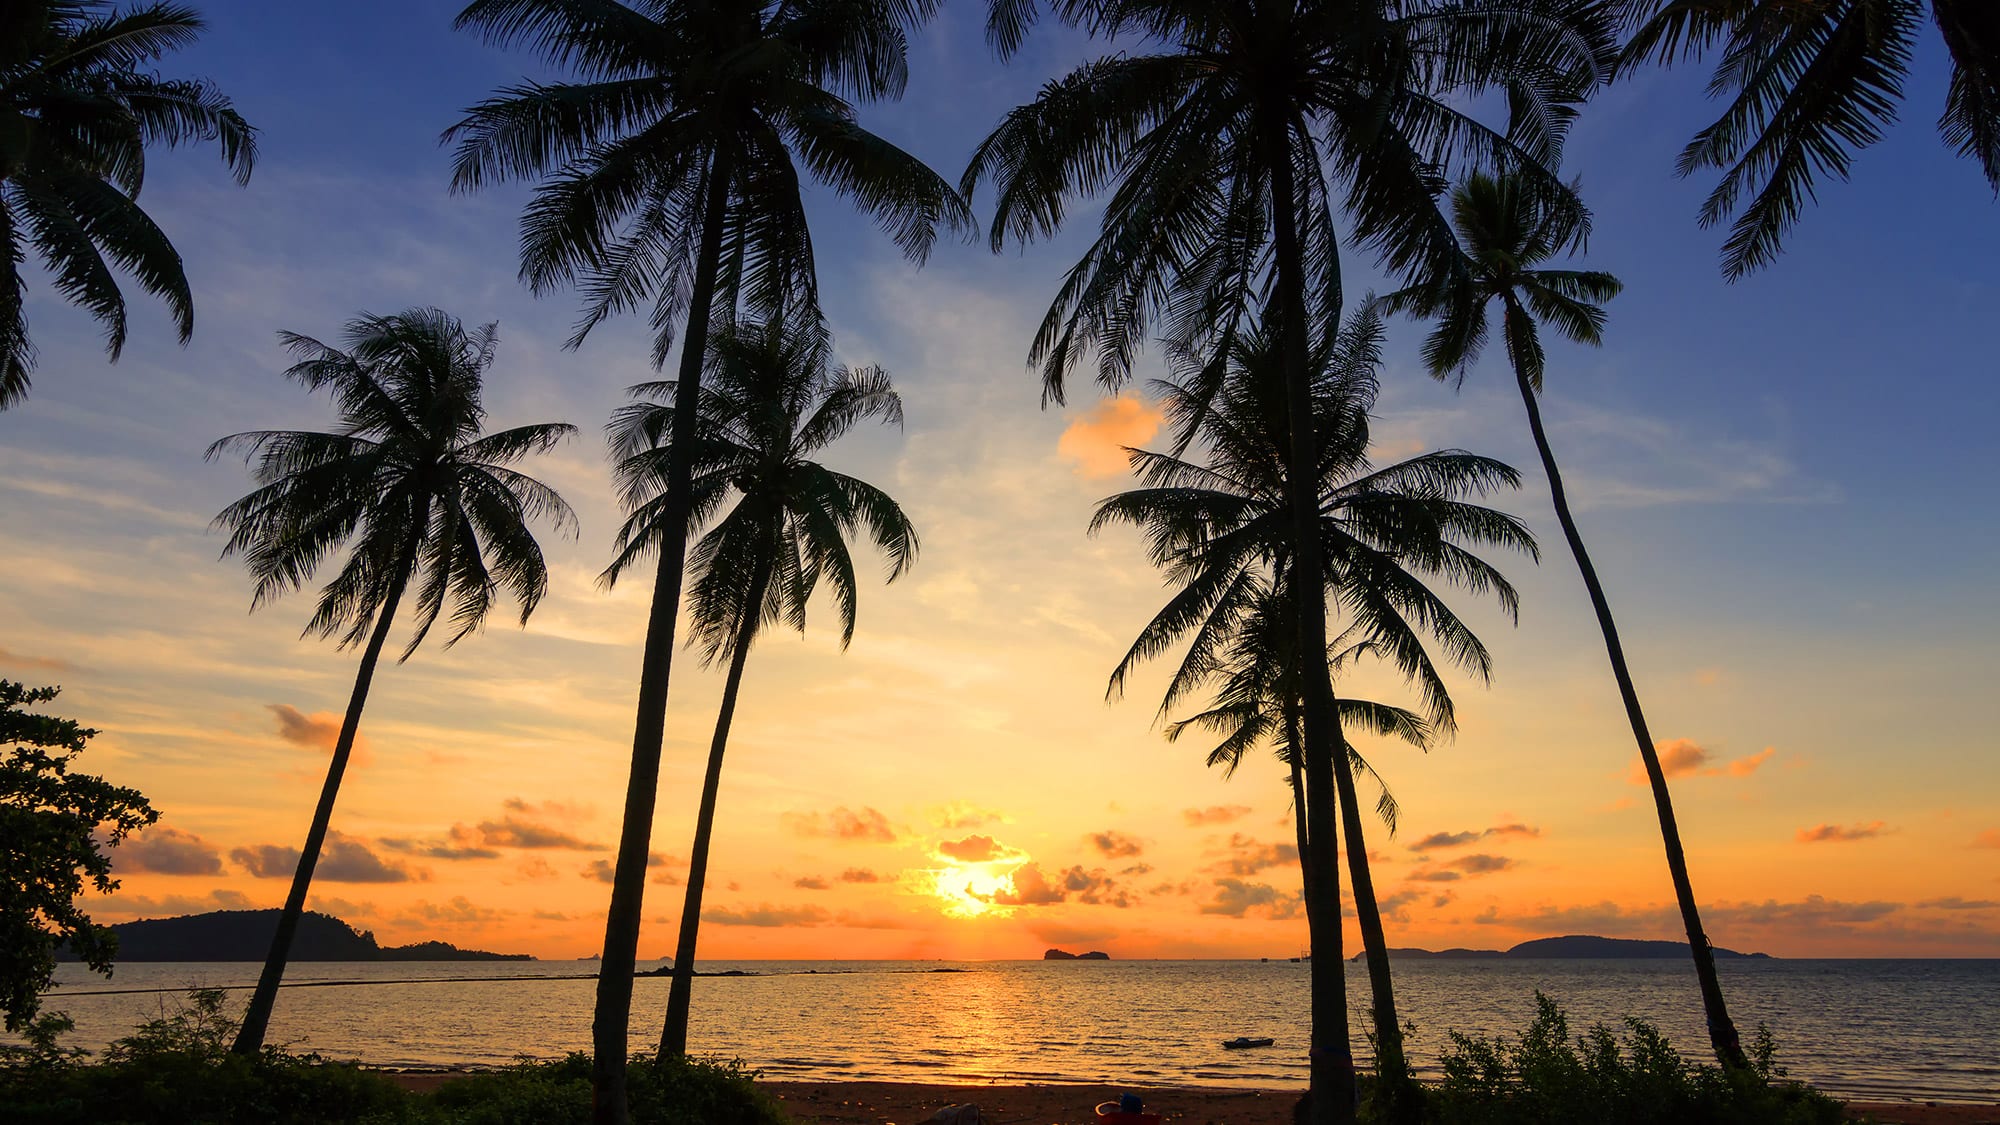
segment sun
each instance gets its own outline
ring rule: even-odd
[[[993,914],[1004,916],[1012,912],[1008,907],[994,904],[993,898],[1001,894],[1014,892],[1011,874],[996,870],[996,865],[985,863],[950,863],[944,867],[930,870],[931,893],[941,901],[943,914],[950,917],[972,918]]]

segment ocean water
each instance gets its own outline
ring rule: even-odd
[[[1287,1087],[1304,1085],[1309,966],[1278,961],[946,962],[764,962],[703,962],[703,971],[738,969],[753,975],[697,978],[691,1046],[696,1053],[738,1058],[773,1079],[1012,1080]],[[1759,1023],[1770,1026],[1791,1075],[1848,1097],[2000,1103],[2000,960],[1759,960],[1722,962],[1723,983],[1746,1041]],[[588,1048],[594,962],[302,963],[291,966],[271,1029],[272,1041],[383,1067],[486,1066]],[[1691,966],[1685,960],[1494,960],[1397,962],[1398,1007],[1417,1028],[1409,1047],[1419,1072],[1434,1075],[1449,1031],[1486,1035],[1518,1033],[1532,1018],[1538,988],[1567,1008],[1573,1032],[1633,1015],[1654,1022],[1688,1058],[1706,1058],[1706,1040]],[[95,1048],[165,1010],[189,987],[229,987],[240,1004],[257,976],[256,964],[134,964],[120,966],[111,982],[65,964],[45,1007],[67,1011],[77,1022],[76,1044]],[[666,978],[635,981],[634,1048],[656,1042],[668,992]],[[1365,974],[1352,965],[1348,981],[1358,1040],[1368,1001]],[[1242,1035],[1275,1038],[1271,1049],[1223,1050],[1220,1041]]]

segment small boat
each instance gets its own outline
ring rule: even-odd
[[[1226,1049],[1238,1049],[1268,1047],[1274,1045],[1274,1039],[1267,1037],[1256,1038],[1244,1036],[1224,1041],[1221,1045]]]

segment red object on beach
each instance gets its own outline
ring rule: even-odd
[[[1099,1104],[1095,1107],[1096,1121],[1101,1125],[1161,1125],[1164,1119],[1161,1114],[1146,1112],[1133,1113],[1121,1111],[1119,1102],[1107,1101]]]

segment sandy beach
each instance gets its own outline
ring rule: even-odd
[[[939,1109],[952,1104],[976,1103],[989,1125],[1091,1125],[1094,1105],[1128,1092],[1139,1093],[1149,1111],[1161,1113],[1166,1121],[1188,1125],[1289,1125],[1297,1092],[1229,1089],[1118,1087],[1086,1085],[911,1084],[878,1082],[764,1082],[763,1087],[777,1096],[800,1125],[920,1125]],[[1885,1125],[2000,1125],[2000,1106],[1917,1104],[1854,1104],[1855,1118]]]
[[[921,1125],[942,1107],[969,1103],[979,1106],[988,1125],[1092,1125],[1095,1105],[1129,1092],[1141,1095],[1149,1111],[1161,1113],[1166,1121],[1186,1125],[1289,1125],[1297,1091],[1169,1087],[1163,1088],[1052,1084],[930,1084],[879,1082],[771,1082],[759,1084],[780,1100],[799,1125]],[[1883,1125],[2000,1125],[2000,1105],[1913,1103],[1851,1103],[1855,1119]],[[430,1092],[458,1074],[454,1072],[396,1072],[389,1076],[412,1092]]]

